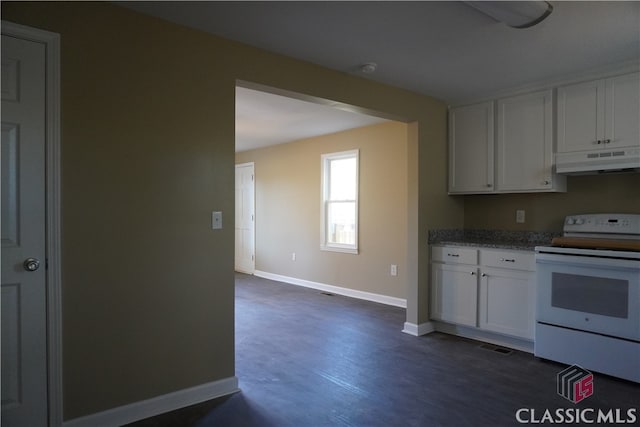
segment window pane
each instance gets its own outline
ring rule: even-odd
[[[356,160],[355,156],[350,158],[331,160],[330,165],[329,178],[330,176],[329,200],[355,200],[356,196]]]
[[[358,232],[357,228],[358,196],[358,150],[347,151],[327,154],[322,154],[322,181],[323,185],[322,194],[322,224],[321,249],[335,251],[353,253],[357,254],[357,240]]]
[[[335,243],[355,245],[356,241],[355,225],[356,223],[356,207],[355,202],[327,202],[327,243]]]

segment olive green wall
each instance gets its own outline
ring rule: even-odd
[[[494,229],[548,231],[561,231],[564,217],[571,214],[588,213],[640,213],[640,174],[615,174],[611,175],[570,176],[567,183],[568,191],[564,193],[552,193],[464,196],[465,210],[465,229]],[[515,219],[516,209],[524,209],[526,213],[525,224],[516,224]]]
[[[241,152],[236,155],[236,163],[254,162],[256,181],[256,270],[398,298],[406,299],[407,199],[407,125],[398,121],[380,124],[255,150]],[[359,254],[351,254],[320,251],[321,181],[321,154],[359,149]],[[398,276],[390,276],[390,264],[398,265]],[[296,252],[296,261],[292,261],[291,255]]]
[[[210,230],[210,212],[223,211],[225,225],[234,219],[234,99],[236,80],[252,82],[365,108],[411,122],[409,135],[409,185],[408,260],[407,321],[416,324],[427,321],[427,229],[463,226],[463,200],[446,196],[446,105],[434,99],[248,47],[102,2],[2,2],[2,19],[61,33],[62,257],[64,418],[68,420],[234,375],[234,234],[231,226],[217,231]]]

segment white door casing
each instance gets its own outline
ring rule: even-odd
[[[255,186],[254,163],[236,164],[235,175],[235,270],[244,273],[253,274],[255,270]]]
[[[2,380],[2,424],[9,426],[58,426],[62,424],[61,356],[60,228],[59,93],[59,35],[2,20]],[[25,271],[24,260],[34,257],[41,263],[36,271]]]

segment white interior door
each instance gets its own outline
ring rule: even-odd
[[[2,426],[47,426],[47,347],[45,239],[45,91],[46,53],[44,44],[2,35],[2,65],[1,204],[2,271],[1,276],[1,364]]]
[[[243,273],[253,274],[255,269],[255,199],[254,163],[248,163],[246,164],[236,165],[235,178],[235,270]]]

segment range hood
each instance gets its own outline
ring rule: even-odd
[[[572,175],[583,175],[603,173],[628,172],[640,172],[640,148],[613,148],[615,149],[586,151],[574,153],[560,153],[556,154],[556,172],[559,174]]]

